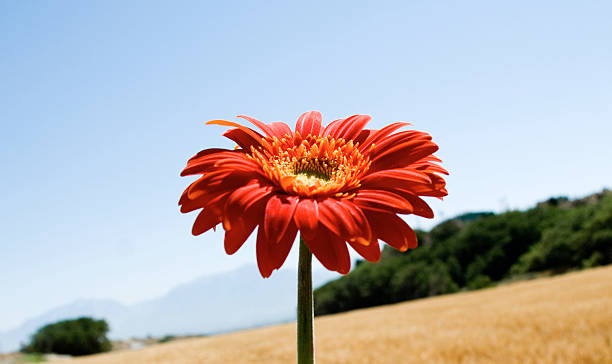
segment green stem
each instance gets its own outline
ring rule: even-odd
[[[298,364],[314,364],[314,349],[313,340],[314,336],[313,321],[314,314],[313,309],[312,276],[312,254],[302,238],[300,236],[300,245],[298,269],[297,316],[297,359]]]

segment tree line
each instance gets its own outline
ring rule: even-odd
[[[315,315],[322,315],[460,291],[488,287],[502,280],[519,278],[541,273],[555,274],[612,263],[612,191],[604,191],[575,201],[564,197],[552,198],[524,211],[513,211],[497,214],[487,212],[465,214],[441,223],[428,232],[416,231],[420,246],[416,249],[402,253],[385,245],[380,262],[375,263],[359,261],[351,273],[314,290]]]

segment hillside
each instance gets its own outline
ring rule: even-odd
[[[508,284],[484,290],[427,298],[398,304],[360,310],[317,318],[315,323],[317,364],[370,363],[573,363],[598,364],[612,361],[612,267],[601,267],[554,277]],[[173,364],[224,363],[295,363],[295,324],[281,325],[202,338],[184,340],[162,344],[139,350],[116,352],[66,361],[56,362],[60,364],[144,364],[169,363]]]
[[[612,263],[612,191],[605,191],[572,201],[563,197],[551,198],[525,211],[509,211],[501,214],[485,213],[466,214],[440,223],[429,232],[417,231],[420,247],[403,253],[386,246],[383,251],[381,261],[376,263],[361,262],[350,273],[315,290],[315,314],[321,315],[398,302],[430,296],[488,287],[501,281],[544,274],[555,274]]]

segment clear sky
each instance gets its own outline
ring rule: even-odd
[[[216,2],[194,1],[29,1],[7,0],[0,2],[0,212],[0,330],[10,329],[26,318],[79,298],[111,298],[127,304],[160,295],[180,283],[256,261],[253,240],[232,257],[224,254],[221,231],[194,238],[190,233],[195,214],[180,215],[176,201],[191,179],[178,177],[187,159],[202,148],[231,145],[220,136],[224,127],[204,125],[204,121],[244,114],[266,121],[287,121],[291,126],[302,111],[321,110],[326,121],[358,113],[373,115],[372,127],[378,128],[392,121],[411,121],[417,129],[430,132],[441,148],[438,154],[451,174],[448,180],[449,197],[442,203],[433,202],[438,221],[466,211],[524,208],[553,195],[581,196],[611,186],[612,86],[612,3],[608,1],[413,1],[383,2],[288,1]],[[433,222],[410,218],[412,225],[428,229]],[[296,266],[295,248],[286,266]]]

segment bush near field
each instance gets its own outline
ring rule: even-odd
[[[488,287],[501,280],[532,275],[536,272],[558,273],[612,263],[612,191],[605,191],[575,201],[564,197],[552,198],[525,211],[511,211],[499,214],[487,213],[470,213],[441,223],[428,232],[417,231],[420,248],[402,253],[386,246],[383,250],[381,261],[375,264],[359,262],[350,274],[333,281],[315,290],[314,294],[315,314],[321,315],[374,306],[454,292],[464,289],[476,289]]]
[[[20,349],[24,353],[51,353],[71,355],[74,356],[87,355],[109,351],[112,345],[106,336],[109,330],[109,326],[105,320],[97,320],[87,317],[82,317],[76,319],[60,321],[40,328],[32,337],[30,343]]]

